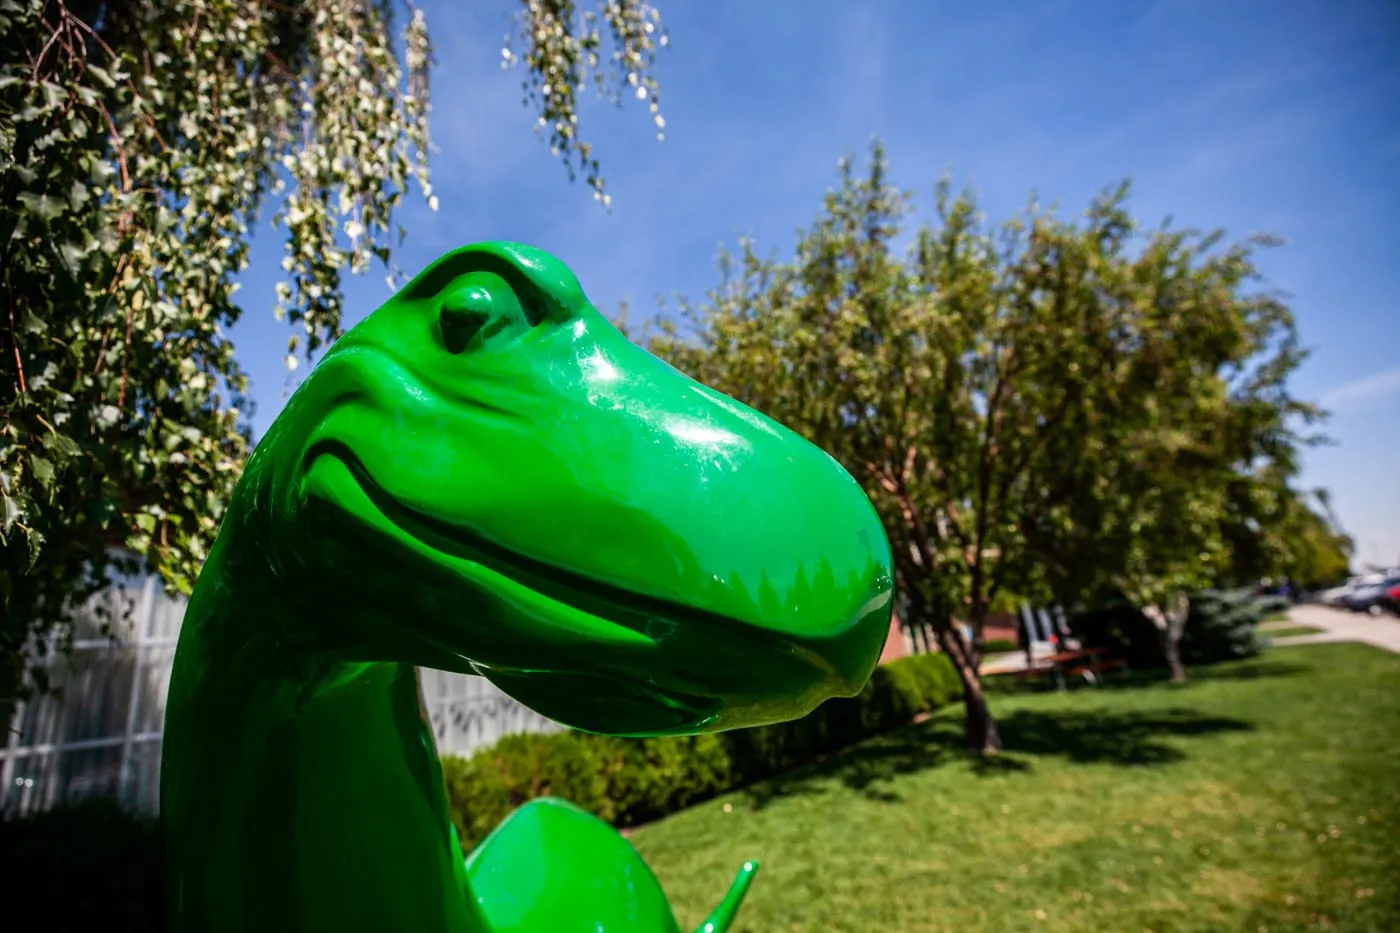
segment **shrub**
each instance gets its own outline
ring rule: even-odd
[[[512,736],[467,758],[443,757],[443,767],[449,802],[463,848],[469,851],[515,808],[533,797],[560,796],[618,826],[634,826],[843,748],[877,733],[908,723],[919,712],[932,710],[957,698],[962,691],[956,674],[945,655],[928,654],[905,658],[878,668],[859,696],[830,700],[802,720],[712,735],[639,739],[623,739],[575,733]]]
[[[1223,591],[1210,590],[1193,593],[1191,597],[1191,609],[1181,642],[1182,660],[1188,664],[1205,664],[1254,656],[1260,652],[1267,642],[1258,630],[1258,626],[1267,616],[1288,604],[1286,599],[1274,596],[1256,597],[1247,589]]]
[[[0,821],[0,882],[5,886],[3,899],[9,910],[23,912],[22,904],[36,905],[46,927],[58,930],[140,931],[146,933],[163,929],[163,846],[158,820],[123,810],[113,799],[93,798],[33,815]]]
[[[1157,669],[1166,666],[1158,630],[1144,615],[1124,600],[1113,600],[1092,609],[1071,614],[1068,623],[1071,633],[1086,647],[1105,648],[1125,661],[1130,667],[1140,669]]]
[[[1256,597],[1247,589],[1235,590],[1199,590],[1190,593],[1190,612],[1183,630],[1180,649],[1183,662],[1189,665],[1202,665],[1257,655],[1266,642],[1258,632],[1259,622],[1288,602],[1280,597]],[[1165,665],[1159,631],[1143,614],[1124,601],[1118,600],[1071,616],[1069,624],[1076,637],[1087,646],[1109,648],[1124,658],[1130,666],[1148,669],[1159,668]]]
[[[1012,652],[1019,650],[1019,645],[1014,641],[1003,639],[996,639],[984,643],[982,650],[984,655]]]

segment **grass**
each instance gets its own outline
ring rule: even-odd
[[[996,696],[994,704],[1007,751],[994,761],[976,762],[960,752],[960,725],[956,710],[864,744],[818,765],[720,798],[638,831],[631,839],[660,877],[686,930],[698,925],[746,857],[763,862],[737,927],[749,933],[1108,931],[1118,933],[1207,931],[1400,930],[1400,693],[1400,657],[1363,646],[1342,644],[1272,649],[1261,659],[1193,671],[1191,683],[1178,687],[1129,681],[1060,694],[1019,692]]]
[[[1327,630],[1314,626],[1300,625],[1294,626],[1287,626],[1274,629],[1269,629],[1262,633],[1271,638],[1317,634]]]

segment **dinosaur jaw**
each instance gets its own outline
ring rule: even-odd
[[[481,607],[482,617],[460,620],[429,619],[405,604],[398,625],[448,649],[513,697],[545,716],[582,731],[619,735],[683,734],[778,721],[814,708],[842,678],[821,653],[801,646],[778,633],[690,606],[636,593],[542,563],[502,547],[466,528],[409,509],[388,495],[348,445],[324,440],[309,451],[301,484],[302,496],[376,542],[394,546],[396,557],[443,572],[434,576],[455,580],[456,598],[437,600]]]
[[[523,704],[570,728],[605,735],[634,736],[662,735],[703,731],[717,718],[720,702],[712,698],[666,690],[655,684],[592,673],[539,670],[526,671],[480,668],[481,672],[488,680]]]

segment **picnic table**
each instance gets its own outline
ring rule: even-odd
[[[1067,677],[1083,677],[1090,685],[1098,686],[1098,674],[1109,670],[1126,669],[1127,665],[1123,659],[1109,655],[1108,650],[1104,648],[1061,649],[1053,654],[1038,658],[1025,668],[1000,673],[1013,674],[1020,678],[1049,676],[1055,681],[1056,689],[1062,691],[1067,689]]]

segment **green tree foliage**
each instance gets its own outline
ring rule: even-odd
[[[1303,591],[1322,589],[1341,583],[1348,576],[1355,543],[1342,529],[1331,507],[1329,494],[1325,489],[1303,490],[1293,485],[1293,473],[1272,465],[1233,482],[1227,497],[1224,534],[1230,550],[1229,584],[1237,586],[1255,585],[1262,580],[1286,579]]]
[[[118,551],[143,560],[177,590],[188,590],[201,566],[248,448],[246,378],[226,333],[241,313],[234,277],[247,266],[249,236],[267,202],[286,239],[276,313],[292,324],[287,364],[312,357],[341,332],[342,277],[380,260],[395,277],[390,249],[403,234],[393,215],[413,187],[436,209],[428,173],[430,47],[427,21],[410,3],[379,0],[0,0],[0,405],[0,602],[0,699],[19,687],[30,637],[48,632],[105,574]],[[538,112],[538,130],[571,173],[582,173],[599,201],[607,198],[597,160],[578,128],[578,94],[592,83],[604,93],[645,99],[660,127],[654,55],[667,42],[655,8],[638,0],[604,0],[585,10],[570,0],[519,0],[518,33],[503,51],[506,66],[523,62],[526,105]]]
[[[1262,577],[1286,578],[1302,591],[1313,591],[1341,584],[1349,575],[1355,542],[1341,529],[1331,509],[1327,490],[1317,489],[1309,496],[1292,490],[1282,498],[1282,514],[1274,527],[1278,536],[1284,543],[1277,549],[1279,556]]]
[[[761,258],[747,242],[738,256],[721,256],[722,284],[698,304],[682,303],[678,322],[663,320],[644,339],[678,367],[786,423],[832,453],[865,486],[885,522],[912,622],[930,624],[963,678],[969,747],[993,751],[1000,743],[978,682],[982,622],[1003,593],[1074,602],[1113,588],[1128,590],[1139,605],[1158,606],[1189,584],[1209,579],[1226,559],[1220,520],[1226,483],[1293,449],[1290,420],[1313,413],[1286,393],[1284,379],[1300,358],[1286,306],[1272,296],[1250,294],[1252,243],[1217,250],[1219,237],[1162,229],[1143,234],[1126,209],[1127,185],[1105,192],[1076,223],[1036,206],[1000,225],[985,222],[973,197],[938,185],[933,223],[914,230],[908,250],[899,255],[911,198],[888,183],[883,153],[877,144],[864,177],[845,160],[820,216],[801,236],[790,263]],[[966,640],[956,622],[967,621],[974,637]]]
[[[1135,224],[1116,207],[1123,239],[1111,252],[1113,273],[1105,293],[1118,309],[1121,333],[1104,352],[1124,366],[1104,373],[1108,394],[1089,414],[1100,442],[1094,457],[1072,479],[1079,490],[1095,489],[1094,495],[1076,494],[1059,504],[1056,519],[1028,523],[1030,553],[1042,561],[1052,593],[1064,603],[1100,600],[1122,594],[1158,626],[1172,679],[1185,679],[1178,646],[1192,610],[1185,593],[1234,579],[1240,553],[1291,548],[1263,504],[1271,497],[1288,496],[1299,447],[1308,440],[1297,431],[1320,416],[1319,410],[1289,394],[1286,380],[1303,359],[1290,310],[1278,296],[1258,288],[1254,251],[1274,242],[1263,236],[1223,248],[1220,235],[1159,228],[1131,258],[1124,251]],[[1058,437],[1059,456],[1071,463],[1080,442],[1075,435]],[[1231,511],[1242,500],[1245,512]]]

